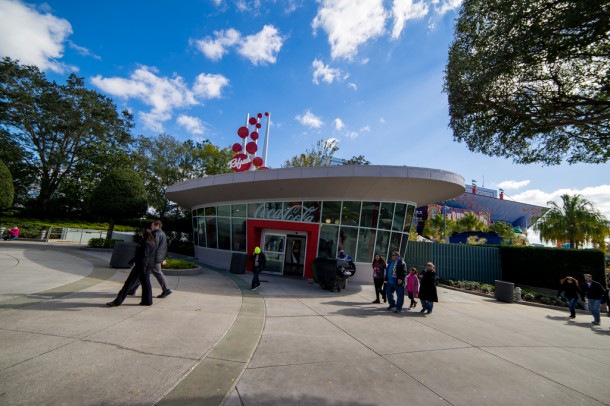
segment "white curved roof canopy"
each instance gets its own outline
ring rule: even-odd
[[[420,206],[445,200],[462,194],[465,190],[464,177],[455,173],[437,169],[401,166],[363,165],[359,166],[344,165],[336,166],[285,168],[251,171],[204,177],[187,181],[166,188],[166,198],[188,209],[208,204],[264,200],[268,201],[284,199],[307,200],[351,200],[374,201],[399,201],[412,202]]]

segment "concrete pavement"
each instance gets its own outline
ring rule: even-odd
[[[263,275],[261,288],[253,293],[248,289],[250,277],[205,268],[201,275],[166,277],[175,293],[149,307],[138,306],[139,298],[128,297],[122,307],[106,308],[105,303],[113,299],[129,271],[109,268],[110,251],[92,251],[49,243],[9,241],[0,244],[0,404],[5,405],[204,405],[299,404],[310,405],[598,405],[610,403],[610,329],[610,319],[602,317],[602,327],[591,327],[591,316],[580,312],[574,322],[567,319],[567,310],[523,306],[439,288],[440,301],[431,315],[422,315],[418,310],[397,315],[386,311],[384,306],[370,303],[374,296],[372,285],[350,285],[341,293],[324,291],[310,281]],[[155,296],[161,292],[154,277],[152,281]]]

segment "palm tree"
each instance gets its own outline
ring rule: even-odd
[[[608,235],[609,229],[609,222],[594,206],[591,202],[579,195],[570,195],[564,194],[561,197],[563,203],[561,207],[553,201],[549,201],[550,210],[534,225],[534,229],[540,232],[541,240],[547,242],[556,242],[569,241],[571,248],[578,248],[587,243],[594,242],[599,243],[599,237]]]
[[[478,217],[477,215],[471,212],[467,212],[464,216],[457,221],[457,225],[458,229],[462,232],[473,231],[486,231],[487,227]]]

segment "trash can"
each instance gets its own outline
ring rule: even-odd
[[[230,272],[234,274],[244,274],[246,271],[247,255],[242,253],[233,253],[231,259],[230,268]]]
[[[337,273],[337,264],[335,259],[325,258],[316,258],[314,261],[314,265],[317,272],[317,279],[319,284],[322,289],[329,290],[335,290],[340,291],[341,288],[345,288],[345,279],[339,280]]]
[[[131,268],[132,264],[128,263],[135,257],[135,253],[137,245],[136,243],[121,242],[117,242],[114,246],[109,266],[115,268]]]
[[[495,280],[495,296],[496,300],[509,303],[512,303],[513,301],[514,283],[499,280]]]

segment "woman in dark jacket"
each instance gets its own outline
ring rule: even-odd
[[[122,288],[119,292],[117,296],[113,301],[106,303],[107,306],[112,307],[121,305],[128,293],[133,287],[135,282],[139,280],[142,287],[142,296],[140,305],[153,305],[152,294],[152,289],[150,281],[150,274],[155,264],[155,252],[156,246],[154,238],[150,229],[146,229],[143,233],[142,237],[138,243],[133,261],[134,265],[129,275]]]
[[[568,276],[560,280],[560,287],[557,293],[557,296],[561,296],[562,291],[565,297],[568,301],[569,308],[570,314],[569,318],[575,318],[575,313],[576,305],[578,302],[579,297],[582,297],[578,282],[576,279],[570,276]]]
[[[419,312],[430,314],[432,313],[433,305],[434,302],[438,302],[438,298],[436,288],[436,273],[434,263],[428,262],[424,271],[421,276],[421,281],[419,289],[419,296],[423,309]]]
[[[380,293],[384,303],[387,301],[384,285],[386,263],[382,256],[377,252],[372,263],[373,274],[373,278],[375,289],[376,299],[371,303],[380,303]]]

